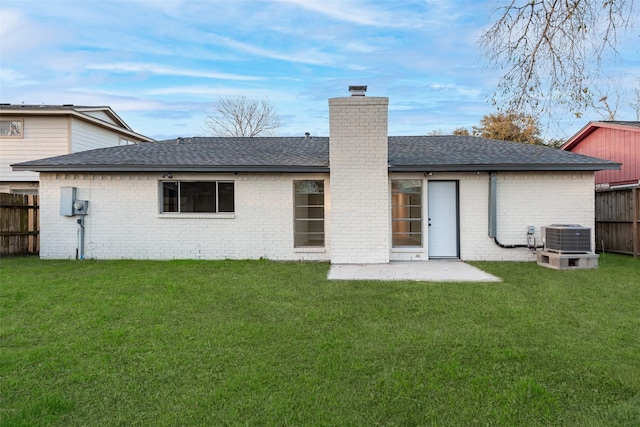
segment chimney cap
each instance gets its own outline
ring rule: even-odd
[[[367,89],[367,85],[355,86],[350,85],[349,88],[350,93],[351,91],[351,96],[365,96],[365,93]]]

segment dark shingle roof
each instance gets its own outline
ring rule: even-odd
[[[99,149],[16,164],[13,170],[58,171],[78,172],[91,171],[101,172],[116,171],[188,171],[209,172],[216,171],[329,172],[329,137],[268,137],[246,138],[219,138],[199,137],[155,142],[151,143]],[[582,170],[589,171],[620,168],[618,163],[572,153],[542,146],[494,140],[468,136],[399,136],[389,138],[389,171],[452,171],[563,170]]]
[[[577,155],[567,156],[568,152],[545,146],[519,143],[468,136],[442,136],[408,137],[389,137],[389,166],[391,171],[452,171],[507,170],[596,170],[618,168],[616,163],[592,157]]]
[[[39,105],[33,104],[18,104],[0,103],[0,111],[14,111],[18,110],[31,111],[55,111],[78,110],[102,110],[111,108],[107,106],[83,106],[70,104],[54,105],[47,105],[43,104]]]
[[[597,123],[603,123],[619,125],[632,127],[636,127],[640,128],[640,121],[603,121],[601,122],[594,122]]]
[[[328,171],[328,138],[280,137],[224,138],[197,137],[199,138],[184,138],[141,144],[91,150],[45,159],[21,163],[17,170],[58,171],[232,171]]]

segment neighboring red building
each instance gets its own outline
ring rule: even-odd
[[[624,186],[640,185],[640,121],[597,121],[589,123],[564,144],[560,149],[576,153],[609,160],[621,163],[621,169],[597,171],[595,175],[596,188],[600,189]]]

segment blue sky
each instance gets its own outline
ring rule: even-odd
[[[481,33],[490,23],[497,1],[446,0],[273,0],[176,0],[0,1],[0,99],[2,103],[100,105],[110,105],[134,130],[157,139],[204,135],[203,122],[217,97],[242,95],[256,99],[269,98],[285,123],[278,133],[281,137],[307,133],[328,136],[328,98],[348,96],[348,85],[369,85],[367,95],[390,97],[389,133],[393,135],[422,135],[437,130],[450,134],[455,128],[476,126],[482,117],[495,111],[489,100],[500,71],[488,68],[476,42]],[[640,81],[640,46],[637,27],[622,40],[619,57],[605,59],[606,76],[602,83],[628,95]],[[555,115],[560,125],[546,129],[546,137],[569,137],[589,121],[602,119],[592,110],[579,119],[561,111]],[[627,104],[620,105],[618,119],[635,120],[635,112]]]

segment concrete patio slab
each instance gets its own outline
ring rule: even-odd
[[[393,261],[387,264],[332,264],[328,276],[328,280],[371,280],[394,281],[420,281],[441,282],[445,281],[462,282],[500,282],[501,279],[459,260],[430,260],[428,261]]]

